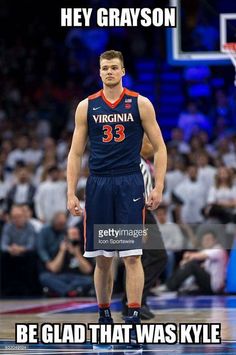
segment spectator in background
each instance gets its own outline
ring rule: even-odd
[[[31,183],[31,176],[29,172],[29,169],[25,166],[21,166],[17,168],[16,167],[15,173],[17,181],[9,191],[7,195],[7,208],[8,212],[10,210],[12,205],[15,204],[28,204],[33,209],[34,203],[35,186]]]
[[[174,160],[172,162],[171,167],[170,165],[171,170],[168,169],[168,170],[165,177],[165,188],[167,193],[171,196],[173,192],[177,185],[181,183],[186,177],[186,166],[184,158],[181,156],[176,156]],[[168,163],[169,161],[169,156],[168,158]]]
[[[13,149],[13,144],[11,140],[9,139],[3,139],[1,143],[1,152],[5,152],[7,156]],[[6,127],[0,127],[2,129],[5,131],[6,129]]]
[[[172,275],[174,268],[176,259],[175,258],[175,252],[181,250],[184,246],[184,237],[182,232],[179,226],[174,223],[168,222],[167,217],[167,206],[163,205],[160,205],[157,210],[156,213],[159,229],[161,233],[164,244],[167,254],[168,259],[165,271],[165,275],[168,279]]]
[[[54,152],[53,151],[49,151],[44,153],[43,158],[40,165],[38,167],[35,172],[33,180],[35,186],[39,185],[39,184],[47,179],[47,177],[48,169],[52,167],[53,166],[57,165],[57,160]]]
[[[48,175],[47,179],[39,184],[35,196],[35,210],[37,218],[43,222],[51,222],[55,214],[60,211],[66,212],[67,208],[66,191],[67,186],[65,180],[60,180],[60,169],[56,166],[52,166],[47,171]]]
[[[35,185],[37,185],[41,182],[47,179],[47,171],[51,166],[58,165],[57,156],[57,150],[56,143],[54,139],[50,137],[46,137],[43,141],[42,156],[40,163],[39,163],[35,172],[34,181]]]
[[[27,158],[29,151],[29,139],[27,136],[23,135],[16,139],[16,148],[9,153],[6,164],[9,169],[14,170],[18,162],[22,162],[25,164],[27,164]]]
[[[43,144],[43,149],[44,155],[49,152],[55,156],[56,156],[57,152],[57,148],[56,144],[55,139],[51,138],[53,137],[48,136],[44,139]]]
[[[181,128],[184,133],[184,140],[188,142],[192,135],[197,134],[200,130],[204,130],[210,133],[211,129],[209,122],[207,118],[204,114],[200,112],[195,102],[192,101],[187,104],[186,110],[181,113],[179,117],[178,123],[178,127]]]
[[[188,251],[184,253],[180,266],[166,284],[159,287],[156,291],[178,291],[185,280],[186,281],[190,276],[194,276],[195,281],[198,288],[199,293],[204,294],[210,294],[222,292],[224,290],[226,270],[228,257],[226,252],[219,243],[216,237],[213,233],[208,233],[202,236],[201,249],[202,250],[193,252]]]
[[[232,240],[234,236],[234,230],[232,238],[230,234],[231,233],[227,233],[227,229],[225,224],[220,223],[214,218],[209,218],[206,220],[198,226],[195,232],[196,243],[196,247],[198,248],[200,244],[201,239],[204,234],[213,233],[222,246],[226,249],[231,249],[232,244]]]
[[[5,179],[4,172],[4,168],[2,164],[0,164],[0,215],[1,217],[6,209],[6,199],[10,185],[6,178]]]
[[[1,242],[2,260],[2,275],[1,275],[3,287],[3,293],[7,295],[29,295],[38,291],[38,288],[36,272],[36,256],[35,251],[36,237],[36,233],[33,227],[29,222],[21,206],[13,205],[10,212],[10,222],[4,225],[3,229]]]
[[[187,167],[187,177],[184,181],[177,185],[174,191],[174,195],[179,201],[179,206],[180,210],[178,214],[177,222],[194,224],[199,223],[203,221],[202,208],[204,207],[205,197],[205,189],[201,182],[199,182],[198,177],[198,170],[196,165],[192,164]]]
[[[57,143],[56,155],[57,157],[58,162],[63,165],[64,165],[64,163],[66,168],[67,156],[69,150],[69,146],[71,138],[71,135],[66,132],[67,131],[63,132],[60,138]]]
[[[1,250],[8,252],[12,255],[20,255],[27,251],[35,250],[35,242],[36,234],[33,228],[29,222],[21,206],[13,205],[10,212],[10,222],[5,225],[3,230],[1,244]]]
[[[210,114],[212,117],[213,122],[215,122],[216,117],[224,117],[225,120],[229,125],[232,121],[232,115],[231,111],[228,97],[227,97],[225,92],[222,90],[220,89],[216,91],[215,96],[215,101],[212,109]]]
[[[191,156],[195,155],[194,159],[196,158],[199,153],[203,150],[205,145],[201,138],[200,137],[199,133],[198,135],[192,135],[189,142],[190,146],[190,151],[188,155],[188,156],[191,161]]]
[[[198,136],[201,141],[203,146],[203,150],[204,150],[208,153],[209,157],[213,157],[216,156],[216,152],[215,147],[213,142],[210,142],[209,135],[206,131],[202,130],[198,133]]]
[[[33,218],[33,211],[29,205],[27,204],[23,204],[22,207],[27,219],[32,226],[33,226],[36,233],[39,233],[43,226],[43,223],[39,220],[37,218]]]
[[[207,194],[209,190],[214,184],[216,172],[216,168],[212,167],[214,166],[209,165],[209,159],[208,155],[206,151],[202,151],[198,156],[197,158],[198,174],[198,178],[200,183],[202,183],[202,184],[205,189],[206,194]]]
[[[88,287],[91,288],[92,282],[91,274],[93,270],[92,266],[82,255],[80,248],[81,241],[78,229],[73,227],[66,230],[66,223],[67,221],[65,213],[59,211],[54,217],[51,225],[44,227],[39,234],[38,243],[38,252],[42,265],[42,269],[40,273],[40,281],[43,287],[46,287],[53,291],[58,295],[63,296],[77,296],[85,291]]]
[[[213,133],[213,138],[214,140],[223,139],[223,138],[228,131],[229,133],[230,125],[229,127],[229,123],[227,120],[224,116],[218,115],[215,119],[215,121]]]
[[[27,151],[26,160],[27,164],[33,167],[37,167],[41,160],[43,155],[43,152],[41,148],[40,147],[39,140],[35,137],[34,137],[30,140],[29,144],[28,153]]]
[[[185,154],[189,153],[190,149],[189,145],[184,141],[183,136],[183,130],[177,127],[176,127],[171,130],[171,143],[170,141],[171,146],[177,146],[178,152],[181,154]]]
[[[213,217],[219,220],[220,222],[225,223],[234,222],[235,217],[236,201],[236,186],[233,186],[233,176],[230,170],[226,167],[222,167],[218,168],[217,173],[215,179],[215,185],[210,188],[209,193],[207,199],[207,206],[205,210],[206,217]]]
[[[232,137],[228,136],[226,136],[218,141],[217,147],[218,149],[218,154],[219,156],[222,160],[224,165],[225,165],[228,167],[232,167],[236,168],[236,153],[233,148],[233,144]]]

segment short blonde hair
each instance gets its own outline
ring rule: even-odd
[[[122,65],[123,68],[124,66],[124,61],[122,52],[114,50],[110,50],[103,52],[100,56],[100,62],[101,64],[101,60],[105,59],[110,60],[116,58],[118,58],[120,61]]]

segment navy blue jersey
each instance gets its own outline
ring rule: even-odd
[[[114,103],[109,102],[105,97],[102,90],[88,97],[88,133],[91,149],[89,164],[91,173],[114,173],[117,171],[128,172],[134,169],[139,169],[140,159],[140,152],[142,144],[143,133],[137,101],[138,97],[138,93],[129,90],[124,88],[120,98]]]

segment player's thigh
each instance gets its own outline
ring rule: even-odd
[[[137,173],[118,177],[116,179],[116,188],[115,211],[115,220],[117,224],[142,224],[143,222],[144,195],[144,185],[143,178],[141,173]]]
[[[110,224],[114,223],[113,193],[112,184],[112,178],[108,177],[90,176],[88,179],[86,187],[86,196],[85,203],[86,217],[87,223],[96,224]]]
[[[84,240],[85,252],[84,256],[89,257],[97,257],[95,256],[106,254],[106,256],[113,256],[113,253],[108,251],[106,252],[97,250],[96,245],[98,241],[98,234],[97,229],[102,225],[110,224],[114,224],[114,212],[113,203],[112,182],[111,178],[107,177],[89,176],[86,187],[85,209],[84,228]]]

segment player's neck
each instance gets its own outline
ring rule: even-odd
[[[113,87],[109,87],[104,85],[103,90],[104,95],[107,100],[112,103],[113,102],[117,101],[122,93],[124,88],[123,87],[121,83]]]

